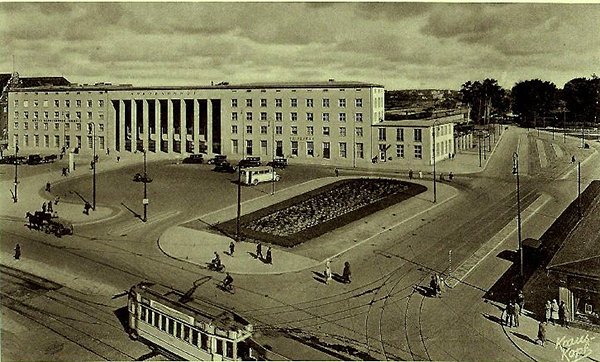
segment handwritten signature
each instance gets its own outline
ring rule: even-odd
[[[569,362],[575,362],[585,358],[589,357],[593,351],[590,347],[590,341],[594,340],[596,337],[594,336],[590,338],[589,334],[574,338],[568,338],[564,336],[557,339],[555,348],[560,350],[561,354],[561,360]]]

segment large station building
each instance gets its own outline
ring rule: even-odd
[[[193,87],[141,87],[103,83],[61,86],[16,87],[8,89],[8,150],[19,144],[19,153],[55,153],[63,149],[81,154],[92,154],[95,143],[98,153],[105,152],[117,155],[147,150],[149,156],[180,157],[191,153],[224,154],[234,160],[255,155],[267,160],[275,156],[288,158],[291,163],[304,163],[358,167],[380,162],[431,164],[433,157],[433,127],[436,127],[436,157],[446,158],[455,151],[453,124],[465,118],[463,113],[444,114],[435,119],[406,121],[384,121],[384,87],[378,84],[329,80],[325,82],[297,83],[264,83],[231,85],[227,83]]]

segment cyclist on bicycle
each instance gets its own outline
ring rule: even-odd
[[[217,252],[214,252],[215,257],[213,259],[211,262],[211,263],[215,269],[219,269],[221,266],[221,261],[219,256]]]
[[[228,289],[230,288],[233,281],[233,279],[228,272],[227,274],[226,272],[226,276],[222,283],[223,283],[223,287],[226,289]]]

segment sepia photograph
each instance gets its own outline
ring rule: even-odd
[[[289,1],[60,2],[0,0],[0,359],[4,361],[523,361],[598,362],[600,358],[600,4],[592,2]]]

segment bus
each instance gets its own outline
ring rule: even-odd
[[[218,361],[263,360],[270,357],[263,347],[252,340],[253,325],[239,315],[201,299],[190,297],[194,289],[185,294],[173,289],[155,283],[141,282],[130,289],[128,297],[128,331],[131,339],[140,341],[150,346],[150,348],[172,359]]]
[[[242,183],[248,185],[256,185],[261,182],[265,182],[280,181],[280,175],[275,172],[273,167],[267,166],[260,166],[258,167],[250,167],[241,169],[241,174],[240,175]]]

